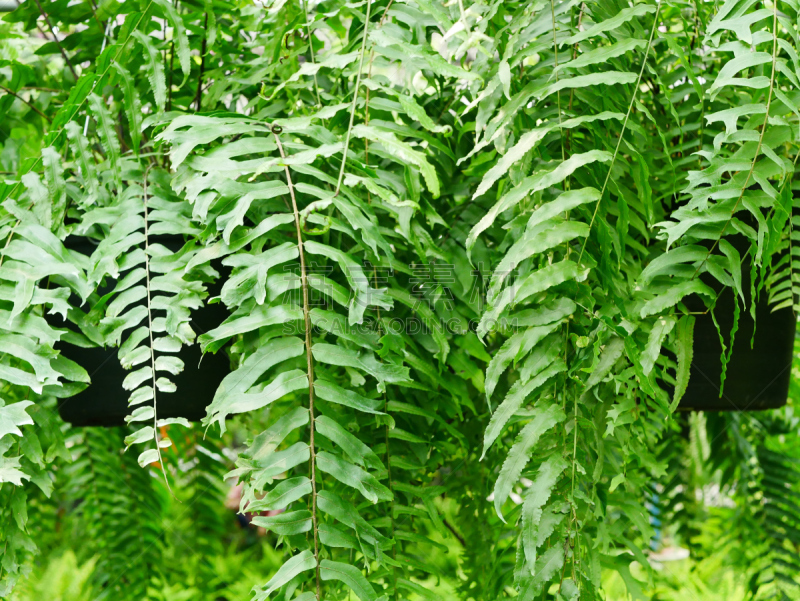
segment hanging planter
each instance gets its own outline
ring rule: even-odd
[[[792,307],[772,311],[766,290],[762,291],[755,301],[755,322],[750,311],[750,259],[749,254],[742,265],[742,283],[745,296],[745,304],[740,303],[738,327],[734,337],[732,356],[727,364],[724,386],[720,395],[722,371],[722,346],[711,312],[707,312],[704,303],[697,297],[688,298],[686,303],[690,310],[697,313],[694,331],[693,355],[688,386],[679,406],[679,410],[725,411],[752,411],[778,408],[786,404],[790,380],[796,322]],[[725,342],[726,350],[730,348],[731,331],[734,325],[734,291],[730,288],[724,288],[709,279],[706,283],[720,293],[714,309],[714,314]],[[744,257],[750,244],[742,235],[727,238]]]
[[[60,341],[55,347],[62,355],[83,367],[91,378],[91,383],[86,389],[71,397],[59,399],[58,411],[63,420],[75,426],[101,426],[108,427],[125,425],[125,418],[131,411],[127,401],[131,393],[123,388],[123,381],[130,372],[122,367],[118,358],[118,349],[97,347],[86,348]],[[198,421],[203,418],[220,382],[230,371],[229,359],[224,352],[202,354],[199,344],[183,345],[176,355],[185,364],[182,372],[171,378],[178,389],[173,393],[159,393],[157,397],[157,411],[159,419],[181,417],[191,421]],[[197,335],[218,327],[228,315],[224,304],[206,304],[192,313],[190,325]],[[157,237],[156,241],[174,251],[179,250],[184,244],[182,236],[165,235]],[[73,323],[63,321],[60,315],[48,315],[47,320],[55,327],[79,331]],[[95,247],[86,239],[69,247],[88,256]],[[97,291],[101,296],[113,290],[116,280],[107,280],[105,286]],[[210,296],[218,296],[224,277],[209,287]],[[136,304],[146,306],[144,298]]]

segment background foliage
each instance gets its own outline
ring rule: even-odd
[[[0,595],[23,598],[202,598],[309,599],[466,599],[711,598],[709,590],[725,590],[724,597],[796,598],[798,522],[796,418],[791,407],[760,415],[675,413],[688,381],[694,319],[683,300],[695,294],[713,311],[719,285],[733,288],[747,312],[746,298],[767,293],[775,306],[794,306],[800,282],[795,266],[792,179],[800,114],[797,3],[717,2],[430,2],[422,0],[219,2],[25,0],[0,24],[0,170],[0,338],[0,516]],[[88,373],[59,354],[56,343],[119,348],[132,410],[126,429],[71,429],[60,422],[54,408],[89,383]],[[202,425],[158,418],[158,399],[177,392],[170,378],[185,367],[173,353],[190,343],[230,358],[232,370],[217,391]],[[227,485],[241,483],[241,510],[269,535],[234,530],[223,503]],[[214,331],[193,332],[190,313],[208,302],[222,302],[230,316]],[[689,547],[693,560],[676,572],[647,558],[666,540]],[[52,313],[68,318],[81,333],[54,327]],[[161,244],[164,233],[183,237],[179,251]],[[744,235],[749,249],[730,244],[734,234]],[[92,543],[70,550],[77,536]]]

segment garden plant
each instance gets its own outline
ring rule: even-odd
[[[793,414],[795,312],[800,306],[800,202],[793,174],[800,154],[800,6],[796,0],[633,0],[26,0],[9,4],[0,24],[0,597],[15,599],[471,600],[797,598],[800,594],[800,419]],[[689,564],[658,562],[658,551],[669,545],[689,549]]]

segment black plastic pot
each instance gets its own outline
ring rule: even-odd
[[[82,366],[89,374],[92,382],[85,390],[71,397],[59,399],[58,410],[61,418],[75,426],[120,426],[125,424],[124,417],[130,413],[128,402],[130,392],[123,389],[122,384],[128,373],[119,363],[117,348],[82,348],[62,341],[55,345],[62,355]],[[176,376],[169,376],[178,389],[173,393],[157,392],[157,410],[159,418],[183,417],[190,421],[198,421],[203,418],[220,382],[230,371],[230,363],[225,351],[201,356],[199,344],[183,346],[177,355],[184,363],[184,370]],[[211,304],[207,304],[192,313],[191,328],[199,335],[219,326],[229,314],[222,303]],[[181,236],[157,236],[155,241],[174,251],[179,250],[184,244]],[[88,256],[95,248],[87,239],[67,246]],[[46,317],[53,326],[80,331],[73,323],[63,321],[59,315]],[[224,279],[220,278],[217,283],[209,287],[210,296],[218,296]],[[104,288],[98,291],[101,295],[112,290],[116,281],[107,279]],[[139,303],[145,305],[147,301],[143,300]]]
[[[687,390],[679,405],[679,410],[726,411],[751,411],[777,408],[786,404],[790,380],[796,324],[796,319],[791,307],[772,312],[767,291],[763,290],[755,302],[755,323],[750,315],[750,257],[742,263],[742,278],[746,304],[741,310],[731,358],[727,365],[722,397],[720,391],[722,368],[720,339],[710,312],[696,315],[694,334],[693,357]],[[728,349],[734,320],[734,294],[732,288],[725,288],[719,296],[713,311]],[[743,257],[750,245],[743,236],[726,237]],[[693,313],[706,311],[704,303],[697,297],[687,297],[686,305]],[[717,282],[704,278],[705,282],[718,291],[722,288]]]

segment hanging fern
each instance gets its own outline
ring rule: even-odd
[[[752,596],[793,596],[797,510],[789,481],[796,475],[792,411],[752,420],[739,416],[675,417],[690,383],[695,323],[714,311],[720,290],[731,287],[736,297],[733,332],[721,331],[723,385],[737,327],[764,294],[776,310],[798,304],[793,179],[800,116],[797,5],[735,0],[713,3],[426,2],[175,3],[164,0],[89,4],[25,0],[0,23],[0,171],[0,392],[0,597],[32,569],[35,541],[50,541],[27,513],[61,524],[48,504],[62,503],[69,531],[84,531],[89,551],[77,555],[103,598],[211,598],[224,587],[215,574],[225,553],[266,554],[240,542],[263,530],[277,564],[241,577],[257,600],[457,598],[600,599],[613,571],[633,597],[644,597],[658,578],[647,559],[658,538],[650,515],[656,505],[691,553],[746,566]],[[92,375],[63,355],[66,345],[110,348],[127,372],[130,430],[96,431],[60,427],[53,409],[91,384]],[[214,393],[200,428],[159,411],[165,398],[186,399],[174,377],[187,367],[177,353],[193,343],[232,367]],[[253,528],[231,536],[221,505],[227,484],[241,490],[238,511]],[[225,321],[206,332],[191,324],[194,312],[213,305],[226,313]],[[711,510],[696,497],[712,480],[735,507]],[[723,551],[703,542],[724,518],[736,525]],[[169,524],[179,499],[187,508],[175,521],[193,531],[183,538]],[[182,551],[197,574],[176,576]],[[756,554],[743,546],[767,538]]]

